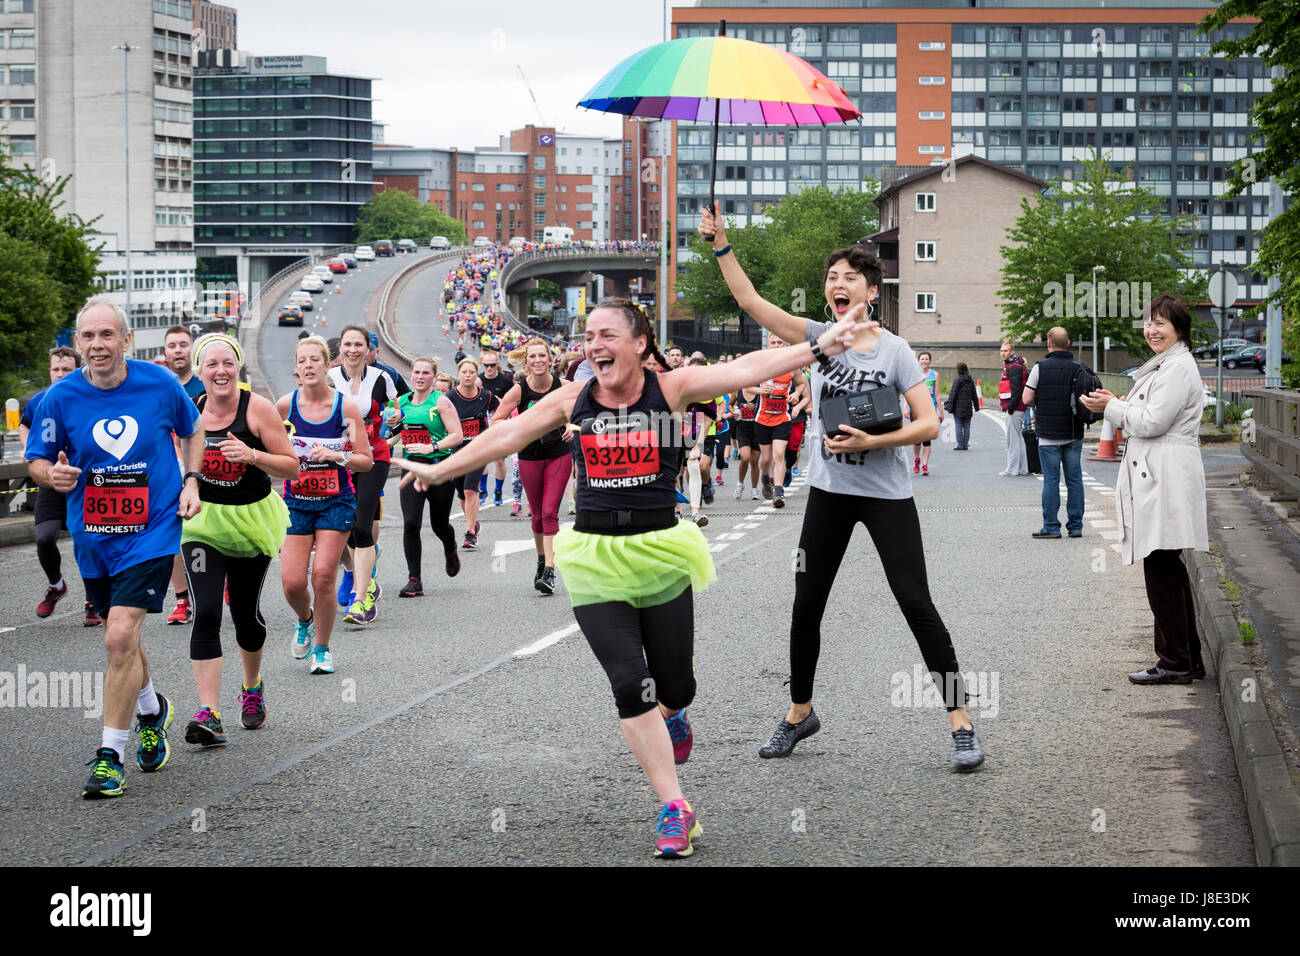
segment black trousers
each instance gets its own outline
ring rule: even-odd
[[[1167,670],[1183,672],[1204,669],[1194,603],[1189,576],[1180,550],[1154,550],[1143,560],[1143,569],[1149,605],[1154,616],[1154,640],[1159,666]]]
[[[390,462],[374,462],[370,471],[353,473],[356,501],[356,508],[353,527],[349,537],[348,546],[354,548],[366,548],[376,545],[371,524],[376,518],[379,508],[380,498],[384,488],[390,466]]]
[[[450,513],[455,492],[455,482],[445,482],[430,487],[424,492],[415,491],[414,483],[400,488],[399,494],[403,520],[403,544],[409,577],[421,579],[422,544],[421,537],[421,526],[425,502],[428,502],[431,528],[441,541],[445,552],[456,551],[457,545],[455,533],[450,523]]]
[[[863,523],[880,555],[888,584],[919,646],[924,661],[949,711],[966,706],[966,694],[952,642],[930,595],[918,514],[913,499],[884,499],[832,493],[811,487],[799,544],[803,569],[796,572],[795,599],[790,632],[791,700],[798,705],[811,701],[821,642],[821,624],[832,587],[856,524]]]
[[[660,701],[670,710],[678,710],[692,703],[696,689],[693,667],[693,591],[688,587],[681,595],[669,602],[640,610],[625,602],[610,602],[574,607],[574,615],[589,644],[609,678],[620,719],[633,718],[653,710]]]
[[[194,609],[190,646],[192,660],[208,660],[222,658],[220,634],[225,590],[228,582],[231,614],[239,647],[252,654],[263,647],[267,631],[260,610],[260,596],[271,558],[268,554],[242,558],[227,556],[215,548],[198,542],[185,542],[181,548]]]

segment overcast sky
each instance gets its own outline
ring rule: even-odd
[[[629,54],[661,41],[664,3],[659,0],[428,0],[401,3],[388,0],[225,0],[238,11],[239,48],[256,55],[325,55],[330,71],[374,77],[374,119],[385,124],[385,141],[398,144],[466,148],[496,144],[500,135],[527,124],[548,125],[573,133],[619,136],[620,118],[578,109],[574,105],[601,77]],[[538,101],[535,107],[517,67],[521,67]],[[694,5],[675,0],[667,0],[675,6]]]

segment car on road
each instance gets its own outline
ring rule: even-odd
[[[304,326],[304,315],[302,310],[293,306],[286,305],[279,310],[278,315],[278,326],[293,325]]]
[[[355,248],[354,254],[359,261],[373,261],[376,256],[374,249],[369,245],[362,245]]]
[[[324,264],[319,264],[311,268],[311,273],[317,275],[323,283],[333,283],[333,274],[330,267]]]
[[[332,273],[345,273],[349,270],[346,261],[341,257],[334,257],[328,261],[327,265]]]
[[[300,285],[301,289],[310,293],[319,293],[323,292],[324,285],[320,276],[313,273],[309,273],[302,278]]]
[[[1259,345],[1253,345],[1230,354],[1225,355],[1223,361],[1224,367],[1229,369],[1244,368],[1253,368],[1263,373],[1265,367],[1267,352],[1266,347]],[[1280,362],[1284,365],[1291,363],[1292,357],[1286,353],[1282,353]]]
[[[352,253],[342,253],[338,258],[342,260],[348,269],[354,269],[358,267],[358,260]]]
[[[412,239],[399,239],[396,247],[398,252],[409,254],[414,254],[419,250],[417,245]]]
[[[485,236],[478,236],[473,241],[472,246],[475,248],[489,248],[492,244],[491,240]]]
[[[1142,366],[1138,365],[1134,365],[1118,371],[1113,374],[1131,376]]]
[[[378,240],[373,243],[373,249],[376,256],[385,256],[390,257],[394,256],[394,243],[390,240]]]
[[[1224,339],[1222,344],[1225,357],[1229,354],[1246,349],[1252,345],[1245,338],[1233,337]],[[1216,358],[1218,354],[1218,343],[1211,343],[1196,347],[1192,350],[1194,358],[1199,360]]]
[[[451,245],[449,239],[445,236],[433,236],[430,240],[429,249],[450,249]]]
[[[314,311],[312,295],[304,290],[300,289],[290,294],[287,301],[287,305],[298,308],[302,311]]]

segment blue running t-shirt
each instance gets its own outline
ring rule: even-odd
[[[177,512],[182,483],[172,433],[184,437],[193,435],[201,415],[171,371],[144,361],[128,360],[125,380],[111,390],[90,385],[84,368],[64,377],[48,389],[31,427],[25,458],[57,461],[60,450],[66,452],[70,464],[83,470],[77,485],[67,497],[67,525],[72,536],[77,563],[83,579],[111,576],[137,563],[178,553],[182,521]]]

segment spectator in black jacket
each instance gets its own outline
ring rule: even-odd
[[[978,397],[974,380],[970,376],[967,364],[959,361],[956,365],[957,374],[950,388],[950,392],[944,407],[954,418],[956,429],[956,443],[955,450],[968,450],[969,445],[971,421],[975,412],[978,408]]]
[[[1043,525],[1032,537],[1040,539],[1061,539],[1059,480],[1063,470],[1067,489],[1067,530],[1070,537],[1081,537],[1084,511],[1084,491],[1081,467],[1081,453],[1084,426],[1075,415],[1072,401],[1074,377],[1082,370],[1069,351],[1068,332],[1062,327],[1053,327],[1047,335],[1048,355],[1034,366],[1025,384],[1023,399],[1027,405],[1036,407],[1035,417],[1043,475],[1042,500]]]

